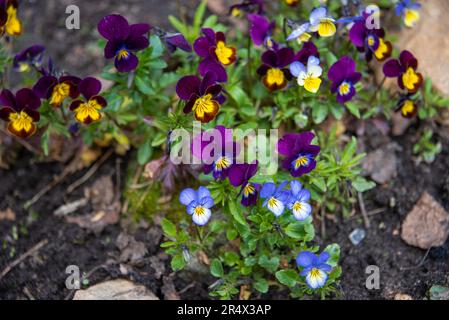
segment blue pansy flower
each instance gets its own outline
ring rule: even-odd
[[[287,202],[289,198],[289,192],[283,189],[289,181],[284,181],[278,187],[273,183],[268,183],[264,184],[260,193],[260,197],[263,199],[266,199],[263,206],[268,208],[277,218],[282,215],[285,209]]]
[[[186,189],[182,191],[180,197],[180,201],[183,205],[187,206],[187,213],[192,216],[193,222],[199,226],[203,226],[207,224],[211,217],[211,209],[214,205],[214,201],[208,189],[204,187],[201,187],[196,191],[190,188]]]
[[[309,32],[317,32],[322,37],[329,37],[333,36],[336,32],[336,23],[335,19],[330,16],[326,7],[320,7],[313,10],[312,11],[309,18],[309,21],[301,25],[298,25],[288,37],[286,41],[291,41],[297,39],[301,39]]]
[[[289,199],[287,204],[288,208],[292,211],[295,217],[298,221],[303,221],[307,219],[311,215],[312,211],[312,207],[309,203],[310,197],[311,196],[309,191],[305,189],[302,189],[301,183],[298,181],[292,181],[290,184],[291,190]]]
[[[420,17],[419,9],[421,8],[421,4],[417,2],[415,2],[411,0],[403,0],[398,2],[395,9],[397,17],[398,16],[402,16],[404,21],[404,24],[408,27],[414,27],[417,23],[419,21]]]
[[[329,253],[324,252],[319,255],[313,253],[308,251],[304,251],[297,256],[296,261],[298,266],[304,268],[301,272],[301,276],[305,277],[307,283],[310,288],[315,290],[316,289],[324,287],[328,278],[328,273],[333,269],[327,262],[330,257]]]

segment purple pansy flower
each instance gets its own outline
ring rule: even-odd
[[[308,285],[311,289],[316,289],[324,287],[328,278],[328,273],[332,270],[332,266],[327,263],[330,257],[329,253],[325,252],[321,253],[319,256],[309,251],[304,251],[299,254],[296,259],[297,265],[303,268],[301,272],[301,276],[305,277]]]
[[[101,96],[99,94],[101,90],[102,86],[100,81],[92,77],[88,77],[79,82],[79,92],[84,96],[85,100],[76,100],[71,103],[70,109],[75,113],[75,117],[78,122],[86,124],[90,124],[98,121],[102,119],[102,115],[100,112],[103,108],[107,106],[107,101]]]
[[[274,48],[278,46],[275,43],[271,38],[273,32],[275,27],[275,22],[270,23],[270,22],[266,17],[256,14],[249,14],[247,17],[251,24],[250,29],[250,35],[253,42],[256,46],[264,45],[269,48]]]
[[[238,4],[232,5],[230,8],[229,14],[235,17],[240,17],[242,14],[242,12],[255,12],[260,15],[261,14],[263,14],[264,5],[263,0],[247,0]]]
[[[296,55],[294,60],[300,62],[305,65],[309,62],[308,61],[309,57],[313,56],[319,59],[320,55],[316,46],[313,42],[310,41],[306,43],[305,42],[302,48]]]
[[[162,38],[162,39],[165,43],[170,53],[176,52],[176,48],[186,52],[191,52],[192,48],[190,44],[186,39],[183,34],[179,33],[166,33],[160,37]]]
[[[229,173],[229,178],[230,182],[233,186],[237,187],[241,186],[240,192],[242,195],[242,199],[241,204],[246,207],[252,206],[256,204],[257,202],[258,193],[261,187],[259,184],[248,182],[257,173],[258,167],[258,163],[256,162],[252,164],[237,164],[231,167]]]
[[[332,80],[331,91],[333,93],[337,93],[337,100],[340,104],[344,104],[352,99],[356,93],[355,84],[360,81],[362,76],[360,72],[356,72],[356,66],[355,62],[350,57],[344,56],[339,60],[332,65],[328,73],[328,77],[331,82]]]
[[[354,23],[354,24],[350,30],[349,35],[351,41],[356,47],[360,52],[365,52],[365,56],[367,61],[372,61],[373,54],[378,61],[383,61],[390,57],[392,52],[392,46],[391,42],[385,40],[385,32],[383,28],[368,28],[367,25],[368,25],[367,20],[370,15],[366,12],[362,14],[362,19]]]
[[[152,27],[148,24],[137,24],[129,25],[128,21],[121,15],[114,14],[105,17],[98,23],[98,31],[108,41],[104,50],[105,58],[110,59],[115,58],[115,67],[120,72],[129,72],[135,70],[137,67],[139,62],[137,57],[134,53],[149,47],[149,41],[146,35]]]
[[[42,64],[43,57],[44,55],[45,47],[40,45],[34,45],[25,49],[19,53],[14,57],[13,63],[13,67],[15,71],[20,72],[26,72],[30,70],[30,68],[39,68]]]
[[[423,77],[421,73],[416,72],[418,67],[418,61],[411,52],[405,50],[400,53],[399,60],[393,59],[386,62],[383,68],[384,75],[387,77],[398,78],[398,84],[401,89],[406,90],[410,93],[416,93],[421,86],[423,82]]]
[[[283,181],[278,187],[273,183],[265,183],[262,188],[260,192],[260,197],[267,200],[263,203],[263,207],[267,207],[277,218],[283,214],[288,203],[290,192],[284,189],[288,182],[289,181]]]
[[[263,77],[263,82],[266,87],[271,91],[273,91],[285,88],[290,80],[293,78],[288,67],[294,60],[295,56],[294,51],[290,48],[283,48],[278,50],[269,50],[263,53],[262,58],[263,65],[259,67],[257,71],[259,75]]]
[[[282,139],[279,140],[278,145],[278,153],[286,157],[283,162],[283,168],[290,171],[291,175],[294,177],[299,177],[310,172],[316,168],[316,157],[320,152],[320,147],[316,145],[310,145],[315,136],[312,132],[305,132],[300,134],[293,133],[284,135]]]
[[[217,83],[217,78],[216,73],[208,72],[201,81],[199,77],[192,75],[181,78],[177,84],[176,91],[180,99],[187,101],[187,103],[184,108],[184,113],[188,114],[193,111],[196,120],[200,121],[203,123],[207,123],[213,120],[218,113],[220,108],[220,105],[224,103],[226,99],[222,94],[222,86]]]
[[[200,187],[197,191],[189,188],[182,191],[180,195],[180,201],[183,205],[187,206],[187,213],[192,216],[193,222],[199,226],[203,226],[207,224],[211,217],[211,209],[214,205],[214,201],[208,189],[204,187]]]
[[[67,97],[75,99],[79,96],[78,86],[82,79],[72,76],[62,76],[59,78],[52,76],[42,76],[38,81],[33,88],[33,91],[42,99],[48,99],[50,104],[54,107],[60,106]]]
[[[225,36],[223,32],[219,32],[215,33],[213,29],[203,27],[202,32],[204,36],[197,39],[194,44],[195,53],[203,59],[200,63],[198,69],[199,73],[203,76],[205,76],[207,72],[212,72],[216,74],[218,82],[227,82],[227,73],[223,66],[228,66],[234,63],[237,59],[236,52],[236,48],[227,45]]]
[[[216,126],[214,131],[210,131],[202,132],[200,136],[195,137],[191,148],[194,157],[201,160],[204,164],[203,171],[206,175],[212,173],[214,178],[217,179],[223,180],[227,178],[232,167],[236,162],[236,158],[240,152],[240,148],[233,138],[232,130],[228,129],[223,126]]]
[[[7,129],[11,134],[21,138],[27,138],[33,135],[37,129],[36,123],[41,119],[38,110],[41,104],[39,97],[30,89],[26,88],[18,91],[15,96],[10,90],[5,89],[1,92],[0,97],[0,119],[8,122]]]

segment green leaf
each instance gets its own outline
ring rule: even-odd
[[[237,230],[233,229],[228,229],[226,233],[226,236],[229,241],[232,241],[236,239],[238,235],[238,234]]]
[[[239,207],[237,207],[236,202],[235,202],[231,200],[228,204],[230,213],[237,222],[242,225],[247,225],[247,222],[244,216],[243,217],[243,212],[241,211]]]
[[[324,250],[325,252],[329,253],[330,257],[327,263],[333,267],[336,267],[340,258],[340,246],[337,244],[330,244],[332,245],[328,245]]]
[[[346,146],[343,152],[341,159],[341,163],[345,164],[346,163],[351,159],[352,159],[357,150],[357,139],[354,137],[352,137],[352,140]]]
[[[199,32],[199,29],[201,26],[205,13],[207,6],[207,0],[203,0],[197,9],[194,17],[194,21],[193,23],[195,30],[198,30]]]
[[[137,87],[140,92],[146,95],[154,95],[155,93],[154,89],[150,87],[148,83],[147,83],[140,77],[136,77],[135,82],[135,83]]]
[[[280,283],[285,285],[289,287],[294,287],[297,283],[298,279],[298,275],[297,271],[289,269],[285,269],[285,270],[278,271],[275,275],[277,279]]]
[[[178,255],[173,256],[172,260],[171,261],[171,266],[174,271],[178,271],[184,268],[186,264],[185,260],[184,260],[183,256],[178,254]]]
[[[187,34],[188,32],[188,30],[186,26],[178,19],[174,16],[173,15],[169,15],[168,18],[169,21],[172,26],[178,31],[183,34]]]
[[[171,237],[175,238],[177,235],[177,230],[175,224],[174,224],[169,220],[165,218],[161,221],[161,225],[165,235],[169,237]]]
[[[348,102],[347,101],[346,106],[350,113],[354,115],[356,117],[360,119],[360,112],[357,106],[354,102]]]
[[[289,224],[285,229],[285,233],[290,237],[294,239],[299,239],[305,241],[309,241],[313,239],[315,235],[315,231],[310,219],[307,220],[303,222],[297,221]]]
[[[317,103],[312,106],[312,117],[315,123],[318,124],[322,123],[326,118],[328,114],[329,110],[327,105],[323,103]]]
[[[218,259],[214,259],[211,264],[210,269],[211,274],[215,277],[220,278],[221,278],[224,276],[224,272],[222,264],[220,260]]]
[[[269,288],[269,284],[268,281],[262,278],[258,280],[254,283],[254,288],[258,291],[262,293],[267,293]]]
[[[274,257],[268,258],[268,257],[264,255],[260,257],[258,262],[260,266],[273,273],[274,272],[277,270],[280,262],[280,260],[278,257]]]
[[[144,165],[148,163],[152,155],[153,151],[152,147],[151,146],[150,140],[148,140],[145,142],[139,147],[138,152],[138,162],[140,165]]]
[[[372,182],[374,181],[369,181],[362,177],[357,177],[356,179],[352,181],[352,185],[356,191],[361,192],[363,193],[376,187],[376,183]]]

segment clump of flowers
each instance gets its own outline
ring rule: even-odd
[[[14,135],[21,138],[27,138],[33,135],[37,129],[37,123],[40,118],[40,114],[38,110],[41,105],[41,102],[39,98],[31,89],[26,88],[18,91],[15,96],[11,91],[4,89],[0,95],[0,106],[3,106],[0,110],[0,119],[1,119],[7,122],[7,130]]]
[[[149,46],[149,41],[146,35],[150,31],[151,27],[150,25],[145,23],[129,25],[128,21],[121,15],[114,14],[103,18],[98,25],[98,32],[108,41],[104,50],[105,59],[111,59],[115,58],[115,66],[119,72],[129,72],[135,70],[139,64],[139,60],[135,54],[135,52],[143,50]]]

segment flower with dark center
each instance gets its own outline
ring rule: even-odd
[[[223,32],[219,32],[215,33],[213,29],[207,28],[203,28],[201,32],[205,35],[196,40],[193,46],[196,54],[203,59],[202,60],[199,65],[198,70],[201,76],[205,76],[207,72],[212,72],[216,74],[218,82],[227,82],[227,74],[224,68],[234,63],[237,59],[237,51],[235,47],[229,46],[227,45],[225,36]]]
[[[318,289],[324,287],[327,281],[328,277],[328,273],[332,270],[332,266],[327,263],[330,257],[329,253],[325,252],[321,253],[319,256],[309,251],[303,251],[297,256],[296,261],[298,266],[304,268],[301,272],[301,276],[305,277],[306,282],[311,289]]]
[[[199,226],[203,226],[207,224],[211,217],[211,209],[214,205],[214,201],[208,189],[204,187],[200,187],[197,191],[189,188],[182,191],[180,195],[180,201],[183,205],[187,206],[187,213],[192,216],[193,222]]]
[[[79,91],[83,96],[85,100],[76,100],[71,103],[70,110],[74,112],[76,120],[81,123],[90,124],[98,121],[102,119],[102,114],[100,112],[103,108],[107,106],[107,102],[102,96],[98,95],[100,93],[102,86],[100,81],[92,77],[87,77],[78,84]]]
[[[137,68],[139,61],[137,57],[134,53],[138,51],[146,49],[149,45],[147,34],[152,28],[149,24],[137,24],[129,25],[128,21],[121,15],[114,14],[105,17],[98,23],[98,31],[108,41],[104,50],[105,59],[110,59],[115,58],[115,67],[120,72],[129,72],[134,70]]]
[[[258,168],[258,162],[251,164],[237,164],[231,167],[229,173],[229,179],[231,184],[236,187],[241,187],[239,194],[242,194],[242,199],[241,204],[246,207],[252,206],[257,203],[258,194],[261,187],[261,185],[254,183],[250,182],[251,178],[256,175]]]
[[[410,96],[412,95],[404,95],[406,96],[402,96],[398,102],[396,111],[401,113],[401,115],[405,118],[412,118],[417,114],[418,110],[418,105],[416,101]]]
[[[78,85],[80,84],[81,80],[80,78],[72,76],[62,76],[59,78],[52,76],[42,76],[38,81],[33,88],[33,91],[42,99],[48,99],[50,104],[54,107],[59,107],[63,103],[65,99],[69,97],[75,100],[79,95]]]
[[[362,77],[361,73],[356,72],[356,66],[355,62],[350,57],[344,56],[339,60],[332,65],[328,73],[328,77],[331,82],[332,80],[331,91],[333,93],[337,93],[337,100],[340,104],[344,104],[352,99],[356,93],[355,84],[360,81],[361,77]]]
[[[187,101],[187,102],[184,108],[184,113],[187,114],[193,111],[196,120],[200,121],[203,123],[207,123],[213,120],[218,113],[220,108],[220,105],[224,103],[226,99],[222,94],[222,86],[217,83],[217,78],[216,74],[212,72],[208,72],[202,80],[196,76],[186,76],[180,79],[177,84],[176,91],[180,99]]]
[[[0,0],[0,36],[5,33],[10,36],[19,36],[22,32],[22,25],[21,21],[17,17],[18,4],[18,0]]]
[[[264,85],[271,91],[279,90],[285,88],[290,80],[293,78],[288,67],[294,60],[295,56],[293,50],[290,48],[283,48],[278,50],[269,50],[263,53],[262,58],[263,65],[259,67],[257,73],[264,78],[262,78]]]
[[[390,60],[386,62],[383,68],[383,72],[386,77],[398,79],[398,84],[401,89],[406,90],[410,93],[416,93],[421,86],[423,82],[423,78],[422,74],[417,72],[418,65],[418,61],[411,52],[405,50],[401,52],[398,60],[394,59]]]
[[[278,153],[286,157],[285,158],[282,164],[284,169],[289,170],[293,177],[299,177],[314,170],[316,166],[316,157],[320,152],[320,147],[316,145],[310,145],[315,136],[312,132],[305,132],[300,134],[293,133],[284,135],[282,139],[279,140],[278,145]]]
[[[45,47],[40,45],[34,45],[17,54],[14,58],[13,63],[13,67],[15,71],[20,72],[27,72],[32,68],[36,68],[36,69],[41,67],[45,49]]]
[[[0,95],[0,106],[3,106],[0,110],[0,119],[8,122],[7,129],[11,134],[21,138],[27,138],[33,135],[37,129],[36,123],[41,119],[38,110],[41,104],[39,97],[30,89],[25,88],[18,91],[14,97],[12,92],[6,89],[3,90]]]

